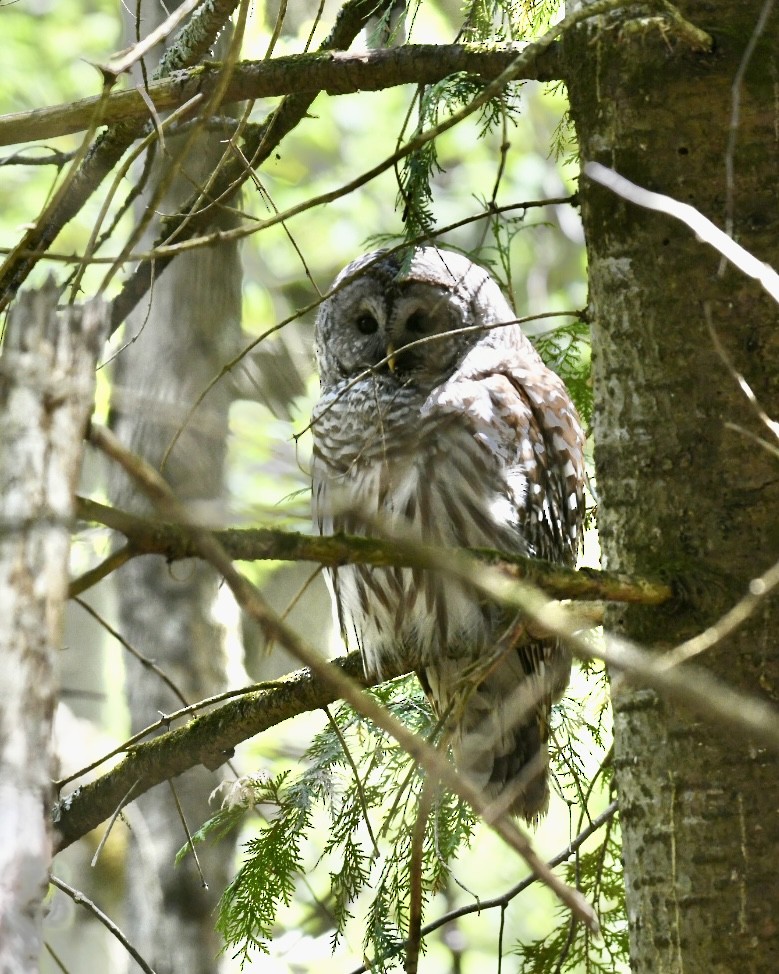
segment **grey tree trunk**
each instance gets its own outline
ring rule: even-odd
[[[150,300],[128,320],[124,337],[133,341],[119,356],[114,389],[115,430],[122,441],[158,468],[174,435],[184,425],[191,405],[239,346],[242,274],[236,242],[179,256],[154,284]],[[214,930],[214,908],[231,874],[231,842],[198,849],[206,890],[192,856],[174,867],[174,856],[187,840],[171,788],[165,785],[147,794],[127,812],[133,828],[127,863],[127,935],[159,974],[210,974],[218,968],[219,942]],[[162,558],[145,558],[126,565],[117,575],[120,627],[124,636],[166,672],[189,703],[216,693],[226,686],[225,628],[213,616],[219,580],[208,566],[198,561],[169,567]],[[224,382],[213,389],[187,425],[162,472],[179,497],[207,516],[218,515],[222,495],[231,391]],[[200,134],[157,209],[172,213],[192,194],[194,186],[205,186],[225,147],[214,132]],[[127,662],[127,687],[133,732],[182,705],[180,701],[152,672]],[[207,799],[222,777],[202,767],[173,782],[183,815],[192,831],[211,814]],[[160,150],[144,197],[147,201],[189,135],[166,135],[166,152]],[[147,503],[121,474],[114,485],[113,501],[122,508],[147,511]],[[213,229],[234,226],[235,216],[215,207]],[[159,229],[154,220],[146,239],[148,245]],[[154,25],[145,20],[144,32]]]
[[[0,358],[0,574],[0,833],[4,838],[0,846],[0,974],[29,974],[37,969],[41,945],[42,902],[47,886],[51,855],[50,812],[52,801],[52,721],[57,687],[57,654],[61,648],[63,608],[67,594],[70,527],[74,512],[74,496],[83,454],[83,436],[93,407],[95,361],[107,331],[106,307],[98,301],[57,314],[58,288],[52,282],[38,292],[23,293],[11,313]]]
[[[124,443],[158,467],[166,447],[192,403],[225,360],[224,340],[237,333],[240,298],[240,274],[236,249],[230,246],[178,258],[156,285],[148,318],[141,329],[139,318],[129,323],[140,338],[122,356],[118,380],[116,432]],[[133,830],[127,865],[128,901],[127,931],[131,942],[145,945],[143,953],[158,973],[178,971],[205,974],[216,969],[219,946],[214,933],[213,908],[229,877],[230,846],[202,849],[200,856],[209,890],[204,889],[191,856],[174,869],[174,854],[187,841],[171,790],[164,786],[144,796],[130,813]],[[121,632],[132,645],[156,661],[190,703],[225,688],[225,631],[213,615],[218,579],[209,567],[197,561],[169,567],[163,558],[141,558],[125,566],[117,575]],[[221,495],[229,399],[218,389],[199,412],[165,467],[165,476],[180,496],[191,502],[213,502]],[[127,685],[133,732],[182,704],[153,672],[127,661]],[[208,797],[221,778],[202,768],[173,783],[189,827],[197,828],[209,814]],[[124,509],[143,510],[146,506],[127,483],[114,491],[114,502]]]
[[[737,369],[744,374],[767,411],[776,417],[779,394],[779,311],[755,283],[729,267],[719,274],[720,257],[671,218],[639,209],[582,178],[581,198],[589,261],[596,413],[596,458],[601,539],[605,568],[641,574],[662,573],[684,579],[687,600],[662,610],[634,608],[612,613],[608,625],[661,652],[706,627],[745,594],[750,581],[779,558],[779,464],[747,434],[770,439],[713,343],[708,318]],[[779,882],[775,868],[779,838],[779,766],[775,755],[737,740],[659,700],[652,692],[628,685],[615,698],[616,776],[619,789],[633,970],[638,974],[766,973],[779,967]],[[595,159],[641,185],[692,205],[723,227],[730,199],[725,165],[732,117],[732,87],[764,0],[688,0],[678,5],[684,16],[715,36],[715,54],[692,53],[659,18],[631,19],[630,12],[581,27],[566,46],[567,79],[583,164]],[[776,79],[779,75],[779,17],[774,13],[745,73],[735,147],[732,198],[735,239],[761,259],[779,268],[779,155],[776,150]],[[775,597],[699,661],[728,683],[774,702],[779,699],[779,603]]]

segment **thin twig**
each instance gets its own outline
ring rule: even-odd
[[[432,235],[428,233],[411,240],[404,239],[399,248],[424,243],[482,219],[490,219],[496,215],[501,215],[517,210],[524,210],[546,206],[569,205],[577,205],[577,194],[572,194],[565,197],[542,199],[509,204],[494,208],[488,208],[482,211],[468,216],[436,229]],[[83,258],[78,255],[50,250],[38,256],[43,260],[67,264],[80,263]],[[325,294],[312,304],[299,309],[283,322],[287,324],[313,311],[330,294]],[[152,261],[160,255],[153,249],[134,253],[129,256],[128,261],[135,262]],[[90,259],[89,264],[110,264],[117,258],[95,256]],[[33,255],[32,251],[19,250],[19,256],[28,257]],[[11,248],[0,247],[0,254],[7,254],[11,252]],[[208,242],[217,242],[215,237]]]
[[[80,891],[70,886],[64,881],[54,876],[50,875],[50,883],[68,896],[76,903],[82,906],[92,913],[96,918],[122,945],[146,974],[156,974],[153,969],[130,942],[117,925],[87,897]]]
[[[179,818],[185,833],[188,845],[200,877],[201,885],[204,890],[209,890],[208,884],[204,876],[193,838],[190,830],[173,781],[169,779],[168,784],[173,796]]]
[[[64,778],[54,781],[54,787],[60,791],[64,786],[81,777],[120,754],[130,754],[134,752],[135,745],[164,728],[170,728],[171,723],[218,703],[255,694],[265,697],[265,707],[269,706],[267,695],[277,691],[283,692],[289,679],[268,681],[240,688],[224,691],[169,714],[165,714],[153,723],[147,726],[109,752]],[[359,654],[352,654],[352,657],[346,657],[334,662],[348,668],[350,664],[354,666]],[[292,714],[278,718],[279,722]]]
[[[52,959],[59,970],[64,974],[71,974],[67,967],[51,945],[45,940],[43,945],[49,955]]]
[[[760,37],[765,29],[769,17],[775,0],[765,0],[751,36],[743,54],[731,86],[731,111],[728,132],[728,139],[725,154],[726,197],[725,204],[725,231],[729,237],[733,237],[734,231],[735,201],[735,158],[740,120],[741,101],[744,78]],[[724,255],[718,271],[718,276],[722,277],[726,265]]]
[[[359,801],[363,814],[364,821],[373,846],[374,854],[376,858],[381,853],[371,824],[368,806],[365,797],[364,789],[357,766],[340,728],[331,713],[329,708],[326,704],[323,709],[332,728],[338,739],[347,762],[352,770]]]
[[[113,76],[117,76],[127,71],[159,43],[166,39],[175,29],[203,0],[184,0],[181,4],[160,24],[144,38],[134,45],[127,51],[115,55],[104,64],[97,65],[104,73]]]
[[[93,618],[135,658],[145,667],[157,675],[160,679],[180,701],[184,707],[188,707],[190,703],[176,685],[155,662],[136,649],[91,606],[79,597],[74,597],[74,601],[79,605]]]
[[[464,916],[497,908],[503,911],[514,898],[537,882],[537,877],[531,874],[499,896],[474,902],[452,910],[424,926],[419,933],[425,937],[444,926]],[[558,854],[548,861],[548,867],[554,868],[571,858],[591,836],[600,830],[607,823],[612,820],[618,809],[618,801],[613,801],[610,805],[573,839]],[[366,964],[354,969],[350,974],[366,974],[370,969]]]
[[[92,868],[96,867],[103,849],[107,840],[110,835],[114,825],[122,810],[129,801],[140,782],[140,779],[136,779],[118,804],[115,811],[110,820],[106,829],[101,838],[90,864]]]
[[[409,867],[410,885],[408,909],[409,913],[408,936],[406,942],[405,974],[417,974],[421,940],[421,929],[424,900],[424,846],[427,824],[438,785],[436,780],[427,775],[424,780],[421,791],[412,836]]]
[[[701,633],[670,650],[658,659],[658,667],[672,668],[708,650],[722,641],[744,623],[764,601],[767,596],[779,585],[779,561],[759,577],[750,581],[748,593],[713,624]]]
[[[699,238],[713,247],[732,264],[749,276],[755,278],[775,301],[779,302],[779,274],[767,264],[761,261],[738,244],[695,208],[668,196],[647,190],[597,162],[587,162],[584,168],[585,175],[620,196],[638,205],[651,210],[665,213],[686,224]]]
[[[737,370],[730,356],[721,341],[713,323],[710,302],[706,301],[703,305],[704,314],[708,330],[715,350],[737,383],[759,420],[769,431],[775,439],[779,440],[779,423],[771,418],[763,407],[743,374]]]
[[[68,598],[75,598],[101,581],[133,558],[135,554],[131,545],[127,544],[114,551],[98,565],[70,582],[68,589]]]

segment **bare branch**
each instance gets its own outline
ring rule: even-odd
[[[523,76],[529,65],[535,64],[544,52],[552,48],[559,36],[584,21],[632,4],[635,0],[597,0],[585,7],[577,9],[554,25],[540,38],[526,46],[497,77],[464,107],[430,128],[417,133],[389,157],[340,188],[303,202],[254,225],[249,232],[256,232],[285,221],[297,214],[344,196],[365,185],[412,153],[458,124],[495,98],[500,97],[508,83]],[[196,201],[189,201],[178,215],[165,221],[163,233],[154,246],[160,255],[153,268],[144,263],[137,268],[114,300],[112,314],[112,328],[117,328],[148,290],[153,274],[159,275],[181,249],[181,241],[186,239],[189,246],[203,246],[203,238],[196,239],[210,222],[209,212],[194,213]],[[280,140],[308,110],[315,95],[305,93],[288,96],[280,107],[256,133],[246,139],[243,152],[255,169],[268,157]],[[214,196],[220,201],[234,193],[249,178],[245,167],[240,160],[223,167],[213,187]],[[221,241],[246,236],[246,228],[239,229],[218,234]],[[161,249],[169,238],[179,241],[176,248]],[[323,48],[332,48],[342,45],[326,42]],[[657,5],[664,6],[664,0],[656,0]]]
[[[235,699],[177,729],[131,749],[122,763],[94,782],[83,786],[64,798],[55,809],[55,822],[59,836],[58,847],[62,849],[109,817],[132,785],[137,781],[136,795],[200,763],[212,768],[222,763],[238,743],[301,713],[321,708],[339,698],[341,692],[318,673],[306,668]],[[579,619],[538,593],[529,592],[528,586],[496,577],[493,568],[473,570],[472,561],[469,582],[478,582],[485,594],[528,611],[548,629],[562,635],[582,659],[596,657],[713,722],[721,721],[742,737],[751,737],[779,751],[779,717],[775,709],[722,684],[707,673],[692,666],[670,669],[666,661],[610,634],[604,646],[594,646],[577,635]],[[358,652],[330,663],[339,669],[358,687],[367,686]],[[443,567],[461,573],[463,569],[450,555]],[[401,675],[401,669],[386,673],[387,679]],[[413,669],[413,661],[407,662],[406,671]]]
[[[200,4],[202,0],[184,0],[166,19],[140,41],[132,46],[127,50],[114,55],[107,63],[98,65],[102,73],[115,77],[127,71],[159,43],[166,39],[179,24]]]
[[[648,209],[665,213],[683,222],[701,239],[712,246],[730,262],[747,275],[756,279],[773,299],[779,303],[779,274],[767,264],[755,257],[738,244],[695,208],[665,195],[653,192],[640,187],[614,171],[596,162],[587,162],[583,171],[589,178],[629,201]]]
[[[93,782],[78,787],[55,806],[54,816],[57,850],[63,849],[110,817],[135,783],[134,798],[162,782],[200,764],[213,769],[225,762],[238,744],[298,714],[320,709],[338,699],[338,694],[309,670],[301,669],[263,688],[245,693],[215,709],[191,720],[184,726],[160,735],[145,743],[127,747],[127,756],[115,767]],[[359,686],[365,686],[361,660],[358,653],[332,661]]]
[[[697,636],[682,643],[667,653],[658,660],[658,666],[676,666],[708,650],[726,638],[749,618],[764,600],[779,584],[779,561],[761,576],[751,581],[747,594],[716,622]]]
[[[96,140],[72,174],[72,179],[67,191],[58,199],[56,207],[49,207],[25,234],[19,245],[0,268],[0,309],[6,307],[42,254],[49,247],[61,230],[80,210],[87,200],[117,163],[130,145],[143,132],[144,120],[121,123],[106,131]],[[165,77],[172,72],[195,64],[206,55],[219,32],[237,4],[237,0],[206,0],[194,14],[190,21],[179,33],[154,74],[155,79]]]
[[[74,600],[87,613],[145,667],[155,673],[159,678],[171,691],[174,695],[186,708],[190,704],[177,686],[157,664],[134,647],[116,630],[107,622],[99,612],[82,599],[76,596]]]
[[[145,960],[139,952],[130,942],[117,925],[87,897],[83,893],[69,885],[64,881],[52,875],[50,879],[50,883],[73,900],[77,904],[85,907],[123,946],[136,962],[145,974],[155,974],[154,970]]]
[[[421,928],[420,934],[422,938],[459,918],[475,913],[481,913],[494,908],[504,908],[518,895],[531,886],[537,881],[537,877],[531,873],[500,896],[488,899],[481,899],[450,911]],[[547,863],[551,869],[571,858],[590,837],[611,821],[618,810],[618,801],[612,803]],[[364,964],[350,972],[350,974],[366,974],[371,969]]]
[[[508,580],[492,568],[481,568],[477,573],[455,553],[450,553],[448,563],[442,563],[439,568],[463,579],[492,599],[521,611],[549,632],[559,636],[579,659],[599,658],[631,680],[655,690],[662,696],[725,730],[779,752],[779,709],[723,683],[702,669],[688,664],[682,667],[668,667],[662,659],[632,643],[611,633],[605,633],[602,644],[597,646],[581,634],[584,623],[575,612],[557,602],[552,602],[539,590],[528,584]]]

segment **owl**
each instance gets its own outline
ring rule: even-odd
[[[577,413],[561,379],[545,365],[516,322],[515,313],[488,272],[458,253],[426,246],[403,256],[379,250],[355,260],[338,276],[316,319],[315,344],[322,393],[313,411],[313,515],[315,530],[401,539],[435,547],[486,547],[573,565],[581,542],[584,480],[583,434]],[[548,745],[551,704],[564,690],[570,677],[570,656],[557,641],[529,635],[516,613],[486,600],[462,580],[429,570],[349,565],[328,572],[336,620],[347,646],[360,650],[367,675],[379,679],[388,666],[411,660],[451,742],[459,769],[491,799],[533,822],[548,805]]]

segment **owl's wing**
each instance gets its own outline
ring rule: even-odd
[[[509,501],[516,549],[551,560],[574,563],[580,545],[583,513],[584,437],[576,410],[561,380],[543,364],[531,347],[477,349],[474,355],[432,395],[425,408],[432,413],[453,413],[491,463],[496,483]],[[493,796],[513,794],[511,810],[532,820],[545,809],[548,799],[547,775],[550,704],[563,693],[570,674],[570,654],[554,639],[536,639],[528,634],[519,619],[496,629],[498,658],[481,681],[463,684],[463,661],[444,654],[425,669],[424,678],[441,713],[462,693],[464,697],[456,746],[458,765]],[[482,502],[494,510],[500,505],[486,494]]]
[[[468,363],[433,393],[425,407],[428,412],[456,412],[473,437],[502,467],[506,490],[515,512],[517,528],[524,544],[535,556],[555,561],[574,563],[581,541],[583,512],[584,461],[583,456],[584,436],[576,410],[561,379],[543,364],[533,351],[531,360],[518,363],[493,351],[478,361]]]

